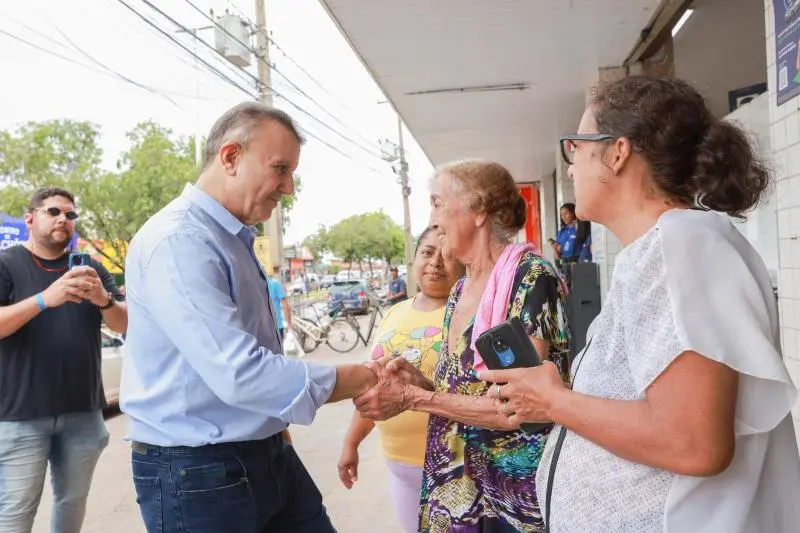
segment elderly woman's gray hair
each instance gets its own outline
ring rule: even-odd
[[[491,221],[493,233],[496,240],[503,243],[510,242],[524,226],[526,222],[527,205],[509,171],[499,163],[481,160],[467,160],[449,163],[436,168],[432,180],[436,180],[439,176],[446,174],[454,178],[455,193],[463,204],[475,213],[485,213]]]

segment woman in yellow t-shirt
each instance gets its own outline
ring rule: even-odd
[[[450,289],[465,272],[463,265],[454,260],[444,260],[437,235],[428,227],[418,240],[413,267],[414,276],[420,290],[415,298],[398,303],[387,312],[378,331],[372,356],[374,360],[390,357],[405,357],[428,378],[432,378],[441,351],[444,314]],[[381,448],[389,467],[390,489],[395,509],[402,526],[409,533],[418,531],[419,504],[427,437],[428,413],[407,411],[387,421],[377,423],[381,439]],[[338,466],[339,476],[344,486],[349,489],[356,480],[359,458],[357,448],[377,424],[361,417],[356,410],[346,436]]]

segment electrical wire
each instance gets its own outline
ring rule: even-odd
[[[196,11],[203,16],[227,35],[256,56],[256,59],[264,63],[278,74],[298,93],[310,101],[325,114],[366,143],[368,150],[374,150],[379,149],[373,142],[366,139],[329,111],[321,104],[295,83],[285,74],[273,64],[267,64],[263,56],[262,56],[248,44],[243,42],[224,27],[211,16],[203,11],[191,0],[183,0],[188,4]],[[255,27],[251,21],[245,17],[245,20],[251,27]],[[263,32],[263,29],[257,28],[257,32]],[[267,34],[265,38],[272,41]]]
[[[350,129],[346,124],[326,110],[323,106],[310,96],[298,86],[289,78],[269,63],[255,50],[247,43],[243,42],[203,11],[195,4],[190,0],[185,0],[193,9],[202,15],[214,25],[222,30],[225,34],[252,53],[254,54],[258,61],[262,62],[267,68],[271,68],[283,77],[294,89],[313,103],[321,110],[336,121],[346,129]],[[348,136],[343,134],[300,106],[295,103],[289,98],[284,96],[267,83],[266,87],[276,96],[283,99],[298,110],[358,147],[364,151],[375,157],[380,157],[376,154],[380,149],[376,146],[370,146],[366,147]],[[175,24],[180,26],[180,24],[158,8],[154,6],[147,0],[142,0],[148,5],[170,20]],[[247,73],[259,83],[261,83],[259,79]],[[352,131],[355,135],[359,136],[358,132]],[[215,49],[206,43],[210,48]]]
[[[67,56],[62,55],[0,28],[0,33],[30,47],[57,58],[96,73],[122,81],[129,83],[131,82],[112,73],[86,64]],[[200,100],[215,101],[212,99],[186,94],[146,85],[137,82],[133,82],[134,86],[153,92],[184,98],[198,99]],[[63,44],[55,40],[44,35],[41,36],[63,47]]]
[[[183,108],[169,96],[163,93],[154,90],[149,87],[134,80],[120,73],[101,62],[81,48],[60,29],[53,24],[54,29],[78,52],[95,64],[122,80],[160,96],[166,99],[181,110]]]
[[[251,98],[256,99],[256,95],[246,88],[243,87],[202,58],[193,52],[187,47],[134,8],[124,0],[116,0],[121,4],[150,26],[155,29],[161,34],[177,45],[207,67],[216,75],[244,93]]]
[[[219,71],[188,48],[174,38],[152,21],[143,15],[130,5],[124,0],[116,0],[118,1],[150,26],[158,30],[159,33],[167,37],[185,51],[236,87],[244,92],[253,99],[257,100],[256,95],[247,91]],[[304,129],[306,134],[340,155],[348,159],[365,166],[369,170],[385,177],[385,173],[363,162],[358,160],[317,135],[307,128]],[[188,31],[186,27],[182,25],[167,15],[162,15],[171,20],[175,24],[183,29]],[[145,0],[143,1],[160,13],[160,10]],[[200,40],[202,42],[218,53],[215,48]],[[253,77],[248,71],[247,74]],[[282,98],[282,95],[275,95]],[[257,78],[254,78],[257,83]],[[321,123],[327,126],[324,122]]]
[[[293,64],[320,89],[326,94],[335,102],[344,109],[348,111],[351,111],[349,107],[338,99],[320,82],[286,51],[280,45],[277,41],[267,33],[266,36],[267,40],[285,57]],[[249,25],[254,26],[254,24],[235,2],[228,0],[228,4],[232,6]]]

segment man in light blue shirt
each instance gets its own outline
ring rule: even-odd
[[[267,220],[283,195],[293,194],[292,174],[298,163],[302,138],[291,118],[283,112],[254,103],[244,103],[229,110],[214,125],[208,137],[203,168],[195,186],[187,185],[182,194],[148,221],[131,241],[126,263],[126,283],[129,306],[128,344],[130,351],[124,362],[120,407],[130,417],[133,473],[140,509],[148,532],[223,533],[333,533],[319,491],[282,433],[289,424],[310,424],[321,404],[357,396],[379,381],[373,371],[365,365],[330,366],[284,357],[265,275],[254,253],[254,225]]]

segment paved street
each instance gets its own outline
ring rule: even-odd
[[[361,448],[361,464],[358,483],[351,492],[343,488],[337,478],[336,463],[341,445],[353,408],[349,401],[322,408],[312,427],[292,427],[292,433],[296,447],[323,494],[331,518],[340,533],[399,533],[389,499],[384,465],[377,449],[377,434],[373,433]],[[126,416],[117,414],[110,417],[107,421],[112,440],[99,462],[88,503],[87,517],[82,533],[145,533],[135,499],[130,470],[130,452],[128,444],[122,440],[127,428]],[[323,344],[307,358],[328,363],[363,361],[369,352],[362,345],[348,355],[337,354]],[[50,515],[51,496],[49,486],[45,490],[33,533],[47,533]]]

